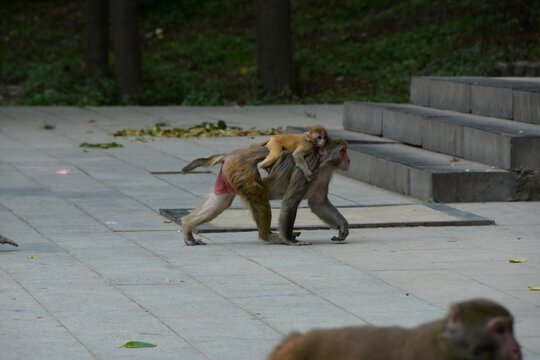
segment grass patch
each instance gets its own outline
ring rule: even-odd
[[[539,61],[540,9],[534,2],[522,0],[503,0],[495,2],[488,0],[339,0],[292,0],[293,59],[296,86],[291,97],[285,90],[283,96],[271,97],[262,95],[257,77],[254,9],[252,0],[219,1],[215,0],[139,0],[140,30],[143,58],[144,84],[138,99],[121,99],[111,70],[103,79],[85,79],[84,74],[84,25],[82,0],[22,0],[4,3],[0,10],[0,55],[0,104],[35,105],[105,105],[135,103],[143,105],[209,105],[299,103],[339,103],[350,100],[389,101],[407,102],[410,75],[452,75],[493,76],[495,62]],[[110,63],[115,63],[111,54]]]

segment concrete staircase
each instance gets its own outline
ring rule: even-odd
[[[431,199],[436,202],[470,202],[524,200],[540,200],[540,79],[461,77],[413,77],[411,83],[411,104],[392,104],[348,102],[344,104],[343,127],[348,131],[329,134],[342,137],[349,141],[351,167],[347,175],[377,186],[424,200]],[[360,133],[364,137],[358,142]]]

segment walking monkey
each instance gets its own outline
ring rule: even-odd
[[[295,163],[303,172],[307,180],[311,181],[313,175],[306,162],[305,157],[313,148],[317,149],[320,155],[324,155],[326,145],[328,137],[327,130],[321,125],[314,125],[309,128],[308,132],[301,134],[284,134],[271,136],[260,145],[266,146],[270,151],[267,157],[257,165],[263,179],[267,177],[268,173],[265,169],[274,164],[281,155],[284,150],[294,150],[292,155]]]
[[[293,160],[293,151],[286,151],[272,167],[267,178],[262,179],[256,166],[269,154],[269,149],[264,146],[256,145],[227,154],[220,154],[207,158],[196,159],[183,168],[182,172],[187,173],[200,166],[209,166],[222,163],[215,185],[207,194],[204,200],[193,212],[182,219],[184,240],[187,245],[205,245],[203,241],[193,237],[193,228],[210,221],[216,217],[230,206],[235,196],[239,195],[249,206],[257,226],[259,238],[264,241],[290,245],[309,245],[310,243],[296,240],[297,233],[292,233],[298,206],[302,199],[307,199],[311,210],[326,223],[338,229],[338,236],[333,236],[332,241],[343,241],[348,235],[348,222],[331,203],[328,198],[328,186],[333,172],[338,169],[347,170],[350,162],[345,141],[341,139],[333,139],[328,142],[325,154],[321,156],[313,147],[304,158],[311,171],[315,173],[314,180],[309,182]],[[282,203],[279,224],[279,235],[270,231],[271,219],[270,199],[282,199]]]

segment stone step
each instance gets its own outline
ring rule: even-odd
[[[349,102],[344,104],[343,123],[344,129],[358,131],[386,138],[421,147],[427,150],[439,152],[507,169],[518,170],[528,169],[540,170],[540,126],[517,122],[444,110],[440,110],[405,104],[361,103]]]
[[[540,124],[540,78],[498,78],[476,77],[421,77],[411,77],[410,100],[412,104],[481,115],[515,120],[521,122]]]
[[[459,160],[447,155],[436,153],[397,143],[386,144],[352,144],[348,146],[351,165],[346,175],[373,185],[423,200],[432,200],[436,202],[465,202],[508,201],[516,198],[517,186],[517,175],[512,172],[491,167],[487,165],[466,160]]]
[[[348,152],[351,159],[351,164],[349,170],[343,174],[352,178],[389,190],[424,200],[432,200],[436,202],[472,202],[495,201],[508,201],[516,198],[518,177],[515,173],[472,161],[455,159],[455,157],[433,152],[402,144],[386,139],[350,131],[336,130],[329,129],[329,136],[343,138],[348,141]],[[287,127],[287,132],[296,133],[306,131],[308,128],[296,127]]]

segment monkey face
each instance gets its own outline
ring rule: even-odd
[[[327,135],[325,134],[317,134],[317,135],[314,139],[314,146],[319,148],[323,148],[326,146],[327,140]]]

